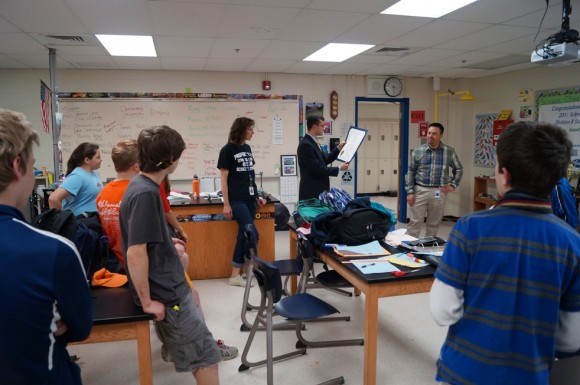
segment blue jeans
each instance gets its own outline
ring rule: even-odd
[[[246,224],[253,224],[256,211],[256,202],[253,198],[252,200],[240,201],[232,201],[230,204],[232,209],[233,217],[238,222],[238,231],[236,244],[234,250],[232,262],[233,267],[240,268],[244,265],[246,253],[249,259],[249,254],[244,233]],[[254,236],[257,244],[259,237],[257,230],[256,229]]]

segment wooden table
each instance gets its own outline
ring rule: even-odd
[[[364,364],[363,379],[363,385],[376,385],[377,361],[378,317],[378,298],[402,295],[429,292],[433,282],[434,268],[429,266],[403,277],[396,278],[389,274],[379,274],[365,275],[352,264],[342,264],[344,259],[328,252],[319,251],[318,255],[322,261],[342,275],[357,289],[365,294]],[[290,229],[290,257],[295,259],[297,252],[297,239],[295,231]],[[386,379],[382,379],[381,384],[387,383]],[[398,252],[395,248],[390,252]]]
[[[231,262],[238,232],[238,223],[234,220],[215,220],[223,215],[223,203],[219,200],[213,200],[209,203],[206,199],[194,200],[191,204],[177,205],[172,205],[171,208],[180,222],[189,239],[186,249],[189,259],[189,263],[187,271],[192,280],[205,279],[226,278],[230,276],[232,267]],[[275,258],[275,224],[274,220],[275,200],[271,200],[257,212],[254,223],[259,234],[258,253],[262,259],[272,262]]]
[[[144,313],[141,307],[134,304],[129,288],[125,286],[120,288],[92,288],[93,304],[93,327],[89,336],[86,340],[76,343],[82,344],[131,340],[137,340],[139,375],[141,385],[153,385],[150,333],[149,325],[153,315]],[[119,360],[119,365],[124,365],[124,358]]]

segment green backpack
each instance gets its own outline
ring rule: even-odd
[[[332,207],[326,204],[322,203],[316,198],[312,198],[310,199],[302,200],[298,202],[297,208],[293,215],[297,226],[301,226],[305,223],[311,223],[318,215],[326,213],[336,211]]]

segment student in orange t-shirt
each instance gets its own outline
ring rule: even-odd
[[[122,140],[113,147],[111,155],[117,174],[116,179],[108,183],[102,190],[98,196],[96,202],[104,234],[108,236],[111,248],[124,267],[125,265],[122,250],[122,242],[119,219],[119,209],[123,195],[132,178],[139,174],[137,140]],[[185,243],[188,239],[187,235],[171,210],[167,198],[170,190],[168,180],[164,180],[160,185],[160,194],[163,203],[166,219],[178,238],[173,237],[174,244],[185,270],[189,261],[188,256],[185,251]],[[223,360],[228,360],[237,356],[239,350],[234,346],[228,346],[221,340],[216,340]],[[185,276],[190,286],[195,303],[203,317],[199,294],[186,271]]]
[[[133,177],[139,174],[139,166],[137,162],[138,154],[136,140],[124,140],[119,142],[113,147],[111,155],[117,174],[116,178],[112,181],[106,184],[97,197],[96,202],[103,233],[109,237],[110,247],[121,263],[124,268],[125,266],[122,250],[122,241],[119,220],[119,210],[121,201],[125,191],[129,183]]]

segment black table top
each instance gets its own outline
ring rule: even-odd
[[[129,287],[127,285],[118,288],[98,287],[91,288],[93,303],[93,325],[97,325],[117,323],[141,321],[153,319],[153,315],[144,313],[141,308],[134,303]]]
[[[389,273],[364,274],[354,265],[350,263],[347,263],[342,265],[344,266],[367,283],[372,284],[372,283],[395,282],[425,278],[434,278],[435,268],[430,265],[424,267],[417,271],[413,272],[401,277],[397,277]],[[345,261],[361,259],[362,258],[347,258],[339,256],[331,250],[325,248],[323,252],[336,261],[341,263]],[[394,247],[393,247],[383,242],[380,244],[392,254],[404,253],[408,251]],[[288,224],[290,231],[296,232],[297,227],[294,221],[290,220]],[[410,271],[416,269],[397,265],[397,267],[402,271]],[[373,259],[378,257],[370,257],[364,259]],[[318,253],[321,250],[317,249]]]
[[[189,203],[174,203],[170,205],[175,207],[180,206],[206,206],[223,205],[223,201],[219,198],[209,199],[205,198],[201,198],[195,199],[191,198]],[[268,193],[266,199],[268,203],[281,203],[273,196]]]
[[[390,273],[383,273],[365,274],[359,270],[356,266],[351,263],[343,263],[343,266],[350,270],[356,275],[369,284],[378,283],[412,280],[423,278],[434,278],[435,268],[430,265],[420,268],[420,270],[409,273],[401,277],[394,276]],[[336,261],[341,262],[352,260],[353,261],[359,260],[362,258],[347,258],[339,256],[333,251],[325,248],[323,252]],[[395,248],[385,243],[381,242],[382,246],[393,255],[404,252],[406,251]],[[410,267],[394,265],[402,271],[410,271],[415,269]],[[374,259],[379,257],[370,257],[365,259]]]

